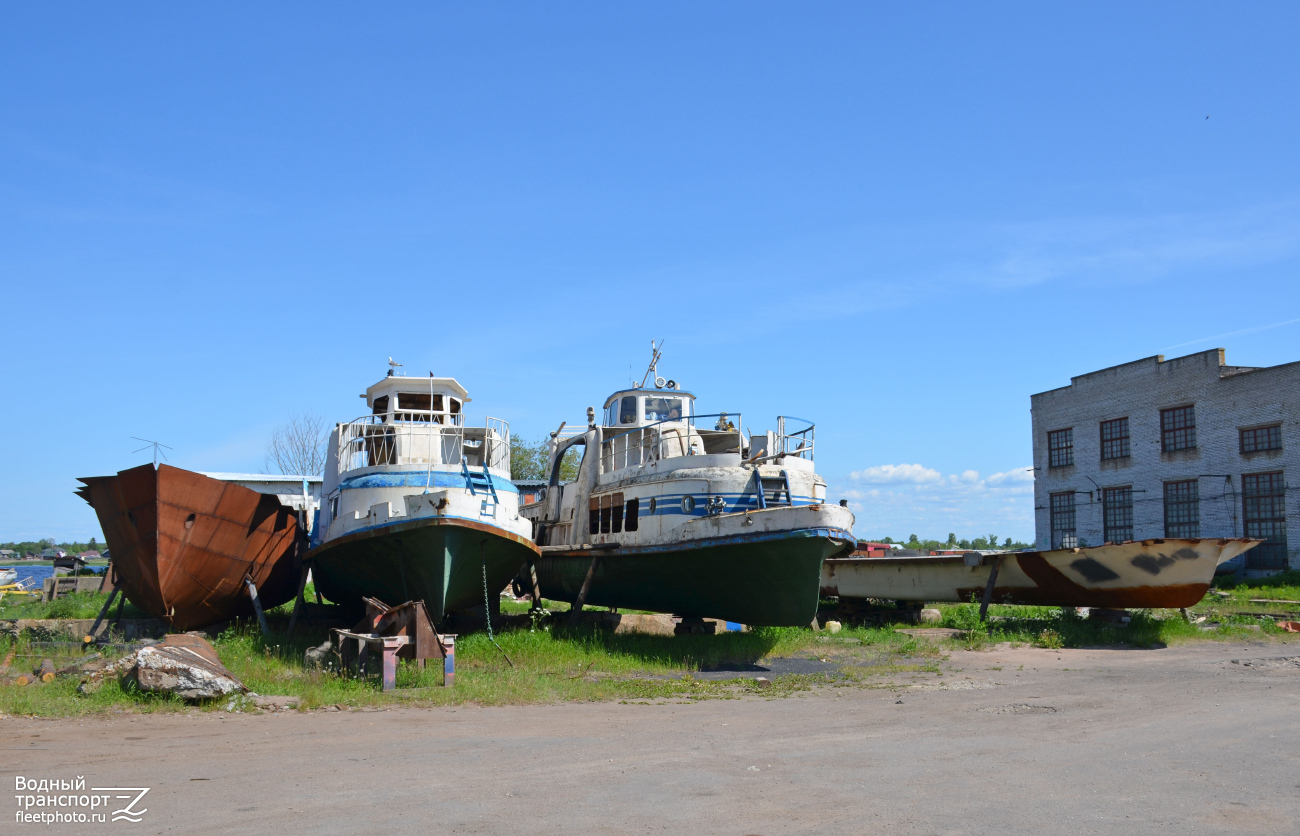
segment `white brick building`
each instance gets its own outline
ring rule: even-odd
[[[1300,565],[1300,490],[1287,492],[1287,481],[1300,479],[1300,362],[1262,368],[1226,366],[1222,348],[1170,360],[1155,356],[1072,378],[1070,386],[1032,395],[1036,538],[1040,548],[1168,537],[1257,536],[1269,539],[1245,555],[1246,570],[1267,572]]]

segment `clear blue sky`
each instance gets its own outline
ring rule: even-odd
[[[201,470],[259,470],[272,428],[300,409],[349,420],[392,354],[413,374],[455,375],[471,392],[470,417],[503,416],[524,436],[539,437],[643,370],[651,338],[667,338],[663,372],[700,394],[703,411],[736,410],[756,429],[785,412],[818,420],[817,460],[834,497],[852,496],[861,536],[1031,536],[1029,397],[1081,373],[1158,353],[1174,356],[1224,345],[1230,363],[1265,366],[1300,359],[1299,7],[1293,3],[858,4],[578,4],[6,4],[0,11],[0,278],[3,282],[4,467],[0,469],[0,540],[99,536],[93,512],[72,494],[77,476],[109,473],[147,460],[130,435],[164,440],[176,465]]]

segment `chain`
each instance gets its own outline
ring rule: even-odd
[[[485,610],[485,617],[487,628],[488,637],[491,642],[502,654],[511,668],[514,668],[513,663],[508,655],[494,639],[490,617],[490,611],[489,596],[486,572],[486,562],[484,557],[482,565],[483,588],[484,592]]]

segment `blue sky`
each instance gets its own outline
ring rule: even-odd
[[[291,4],[208,7],[9,4],[0,9],[0,263],[5,315],[0,370],[8,448],[0,486],[0,540],[99,535],[93,512],[72,494],[77,476],[114,472],[147,460],[130,436],[164,440],[176,465],[201,470],[260,470],[269,433],[296,410],[349,420],[392,354],[413,374],[455,375],[471,392],[470,418],[505,417],[520,434],[538,438],[643,371],[651,339],[667,339],[661,371],[699,394],[702,411],[736,410],[756,429],[787,413],[817,420],[817,461],[835,496],[852,498],[861,536],[1033,536],[1028,397],[1081,373],[1146,356],[1227,347],[1229,363],[1263,366],[1300,359],[1300,99],[1295,4],[740,4]]]

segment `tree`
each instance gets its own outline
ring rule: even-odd
[[[946,544],[948,548],[956,548],[959,542],[956,534],[950,532],[947,539]]]
[[[549,480],[550,474],[548,469],[550,454],[548,441],[527,442],[517,434],[511,434],[511,479],[516,480]],[[561,483],[576,480],[580,461],[578,451],[570,448],[561,461],[559,476]]]
[[[266,470],[277,469],[281,474],[311,476],[323,474],[326,459],[327,423],[323,417],[315,413],[294,413],[288,421],[275,430],[267,448],[265,466]]]

